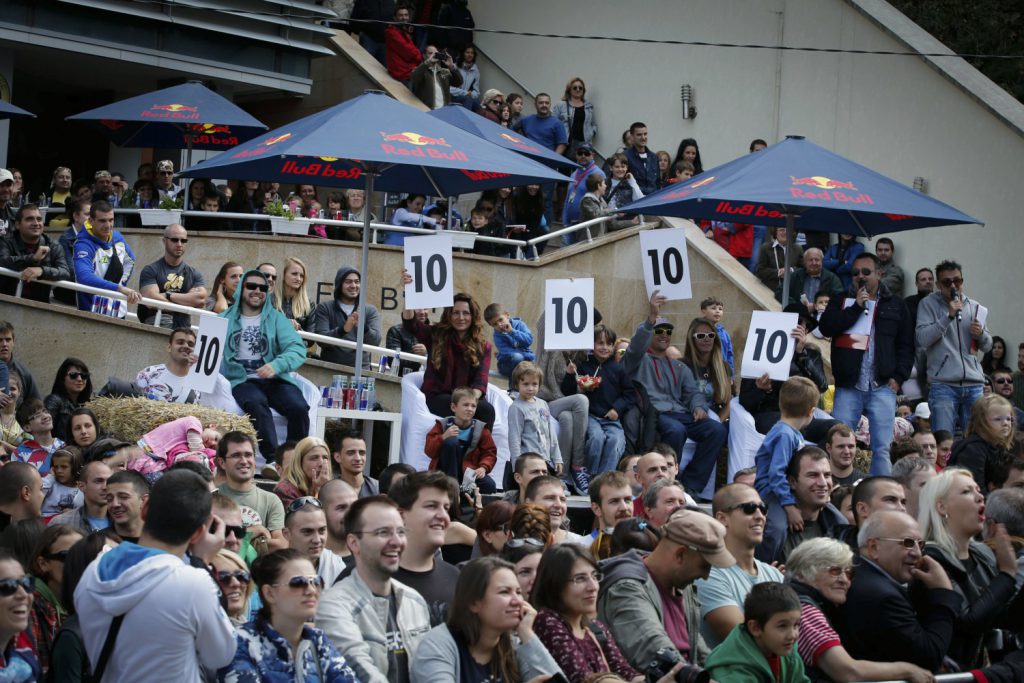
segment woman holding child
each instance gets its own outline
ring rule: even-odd
[[[492,430],[495,418],[494,408],[486,399],[492,347],[484,336],[483,328],[484,324],[480,307],[470,295],[458,292],[454,297],[452,306],[444,309],[439,322],[429,325],[420,320],[411,308],[402,311],[403,327],[425,345],[428,359],[421,388],[426,397],[427,407],[435,415],[446,417],[454,414],[451,405],[453,392],[460,387],[468,387],[473,390],[478,403],[474,416]],[[402,285],[412,283],[412,276],[403,268]]]

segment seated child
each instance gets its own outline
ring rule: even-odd
[[[494,493],[497,485],[489,475],[497,462],[497,450],[490,431],[482,421],[473,418],[478,404],[473,390],[467,387],[461,387],[453,390],[451,402],[453,416],[438,420],[427,436],[424,451],[430,458],[429,470],[438,469],[459,482],[463,482],[466,470],[472,470],[474,482],[482,494]]]
[[[50,471],[52,454],[65,445],[63,441],[52,435],[53,420],[42,401],[34,398],[29,398],[24,401],[17,411],[18,422],[31,437],[20,444],[14,454],[12,459],[34,465],[39,471],[41,476],[45,477]]]
[[[724,358],[729,367],[730,372],[730,376],[734,376],[734,353],[730,335],[724,326],[721,322],[724,314],[724,305],[721,300],[715,297],[707,297],[700,303],[701,316],[710,321],[715,323],[718,337],[721,342],[722,352]]]
[[[159,426],[143,436],[138,443],[148,457],[132,459],[128,463],[128,468],[145,475],[162,472],[174,464],[176,459],[191,453],[200,453],[205,456],[204,461],[213,471],[217,445],[225,429],[216,425],[211,425],[204,429],[197,417],[185,416]]]
[[[766,582],[753,586],[744,602],[744,623],[734,628],[726,639],[710,653],[705,668],[717,683],[810,683],[805,673],[803,663],[795,647],[798,636],[801,617],[801,607],[799,597],[791,587],[782,583]]]
[[[535,355],[530,348],[534,340],[532,332],[528,326],[521,318],[513,317],[497,303],[491,303],[485,308],[484,315],[485,320],[494,330],[493,340],[497,352],[498,370],[504,376],[509,378],[516,367],[523,361],[535,361]]]
[[[580,203],[579,223],[612,214],[607,205],[604,196],[607,190],[607,182],[603,175],[593,173],[587,177],[585,182],[587,191]],[[590,226],[590,234],[595,237],[608,232],[625,229],[640,222],[640,216],[624,217],[620,214],[614,214],[620,217],[612,221]]]
[[[509,385],[518,393],[508,411],[508,442],[510,454],[510,464],[514,468],[517,459],[521,453],[532,452],[540,454],[555,473],[561,475],[564,468],[557,437],[552,429],[550,409],[547,402],[537,396],[543,377],[543,371],[533,362],[523,361],[514,369]]]
[[[586,440],[587,466],[588,476],[593,477],[615,468],[625,450],[625,436],[620,419],[633,405],[632,382],[626,377],[623,364],[615,362],[614,356],[615,332],[603,324],[596,324],[594,328],[594,348],[585,361],[577,365],[569,362],[560,389],[567,396],[582,392],[589,397],[589,410]]]
[[[44,497],[41,514],[45,519],[77,507],[83,504],[83,495],[78,486],[78,473],[83,469],[83,459],[80,449],[70,446],[56,451],[52,454],[50,472],[42,479],[42,489]]]

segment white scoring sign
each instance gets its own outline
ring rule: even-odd
[[[545,350],[580,350],[593,348],[593,326],[594,278],[580,278],[576,279],[554,279],[545,281],[545,332],[544,346]]]
[[[641,258],[648,298],[652,297],[654,290],[659,290],[669,300],[684,300],[692,298],[692,293],[685,234],[685,228],[643,231],[639,234]]]
[[[405,286],[405,309],[439,308],[450,307],[453,303],[452,253],[452,238],[450,234],[438,233],[439,234],[405,238],[404,246],[404,267],[412,277],[412,282]]]
[[[213,315],[201,315],[199,323],[196,342],[195,354],[198,358],[197,362],[191,366],[188,376],[188,384],[190,388],[198,392],[210,392],[214,390],[216,379],[220,369],[225,346],[228,327],[228,319]]]
[[[780,313],[761,311],[753,311],[751,317],[750,327],[744,350],[741,369],[741,377],[755,379],[767,373],[772,380],[784,381],[790,377],[790,365],[794,354],[796,343],[789,333],[799,325],[799,316],[795,313]]]

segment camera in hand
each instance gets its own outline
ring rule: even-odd
[[[645,673],[648,683],[654,683],[666,675],[679,662],[684,660],[676,649],[672,647],[663,647],[657,651],[653,660],[649,663]],[[675,680],[679,683],[710,683],[711,678],[709,673],[700,667],[692,664],[685,664],[675,675]]]

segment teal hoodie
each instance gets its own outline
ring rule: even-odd
[[[776,680],[767,660],[744,625],[739,625],[733,629],[727,638],[710,653],[705,666],[712,678],[719,683],[810,683],[810,679],[806,676],[795,642],[789,655],[780,659],[780,677]]]
[[[267,349],[264,355],[264,361],[273,367],[278,377],[298,387],[298,382],[289,374],[298,370],[306,360],[306,346],[295,330],[290,320],[282,312],[275,310],[268,292],[261,314],[261,329],[267,340]],[[221,373],[229,381],[232,388],[246,381],[247,374],[244,368],[236,359],[240,334],[241,301],[245,295],[242,282],[254,275],[258,276],[266,282],[265,276],[256,269],[245,272],[239,284],[239,290],[232,305],[219,315],[228,320],[226,348],[221,365]]]

